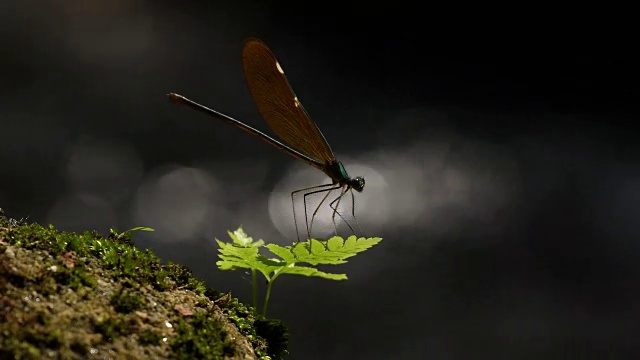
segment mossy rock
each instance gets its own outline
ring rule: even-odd
[[[120,233],[113,231],[105,237],[92,231],[80,234],[57,231],[53,226],[46,227],[6,218],[0,211],[0,359],[85,359],[91,357],[129,359],[278,359],[287,354],[288,333],[281,321],[265,319],[230,295],[208,289],[183,266],[174,263],[162,264],[151,251],[141,251],[133,246],[130,232]]]

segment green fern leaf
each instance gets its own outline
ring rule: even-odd
[[[345,241],[339,237],[333,237],[326,241],[312,240],[308,242],[295,244],[290,251],[296,256],[296,261],[308,263],[312,265],[327,264],[335,265],[346,263],[346,259],[356,255],[379,243],[383,239],[379,238],[361,238],[357,239],[356,236],[351,236]]]

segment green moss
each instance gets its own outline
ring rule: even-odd
[[[115,339],[128,333],[128,326],[126,322],[117,318],[108,318],[108,319],[97,321],[94,326],[97,333],[102,334],[105,340],[112,343]]]
[[[204,283],[194,278],[192,272],[186,267],[180,264],[176,264],[170,261],[166,266],[166,270],[178,287],[185,288],[193,291],[197,294],[201,295],[205,293],[206,289]]]
[[[267,319],[261,315],[255,313],[253,308],[239,302],[237,298],[233,298],[228,294],[223,294],[209,288],[207,294],[211,299],[215,299],[217,304],[240,331],[252,344],[257,355],[261,357],[267,357],[275,359],[281,359],[288,355],[288,345],[289,335],[286,326],[280,320],[271,320]]]
[[[61,266],[56,268],[56,270],[53,274],[53,277],[56,281],[58,285],[65,286],[70,288],[74,290],[78,290],[85,286],[92,287],[96,286],[96,282],[95,278],[91,275],[87,273],[81,268],[76,267],[69,269]]]
[[[40,351],[37,347],[30,343],[25,341],[21,341],[15,338],[7,338],[3,343],[0,349],[0,359],[32,359],[34,360],[41,359],[41,355]]]
[[[41,325],[46,325],[50,324],[51,320],[51,318],[48,314],[44,313],[40,312],[42,313],[38,313],[37,316],[36,321]]]
[[[151,330],[142,330],[137,334],[140,343],[146,345],[151,345],[160,343],[162,339],[162,334],[159,332]]]
[[[63,337],[61,329],[54,329],[51,331],[46,333],[34,331],[29,333],[26,338],[29,343],[34,343],[41,344],[45,347],[51,349],[58,349],[63,343]]]
[[[277,320],[266,319],[262,317],[256,320],[253,324],[257,334],[265,340],[268,345],[268,349],[267,354],[275,359],[285,358],[283,357],[288,354],[288,346],[289,336],[287,327],[282,321]]]
[[[219,321],[217,321],[208,314],[201,312],[197,312],[187,320],[180,317],[173,325],[178,335],[169,343],[172,349],[176,359],[220,359],[226,356],[233,356],[234,352],[232,344],[229,342],[226,331],[221,325]]]
[[[144,301],[144,299],[138,295],[134,293],[127,291],[121,291],[113,296],[110,302],[111,304],[117,312],[127,314],[132,312],[141,308]]]
[[[118,233],[114,230],[106,238],[92,231],[80,234],[58,231],[52,226],[42,226],[5,218],[0,213],[0,358],[38,359],[43,358],[86,358],[92,355],[136,359],[161,358],[249,358],[270,359],[286,353],[286,330],[279,339],[275,330],[265,331],[261,318],[254,317],[253,310],[227,294],[206,288],[186,267],[173,263],[163,264],[151,250],[142,251],[134,247],[130,232]]]

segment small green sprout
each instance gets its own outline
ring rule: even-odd
[[[139,226],[141,227],[135,227],[120,233],[115,229],[113,228],[110,229],[110,236],[114,238],[119,240],[125,238],[135,231],[144,231],[151,232],[156,231],[152,228]]]
[[[262,240],[255,241],[250,237],[239,227],[236,231],[228,233],[233,242],[224,242],[216,239],[219,246],[219,256],[221,260],[215,263],[222,270],[250,269],[252,273],[254,307],[257,312],[257,272],[261,272],[267,281],[267,288],[263,306],[263,316],[266,316],[267,308],[273,282],[280,276],[284,274],[300,275],[310,277],[319,277],[331,280],[347,280],[347,275],[343,273],[330,273],[321,271],[314,267],[318,265],[335,265],[347,263],[346,259],[366,250],[379,243],[383,239],[378,237],[370,238],[357,238],[354,234],[346,239],[336,236],[326,240],[311,239],[305,242],[299,242],[289,246],[281,246],[274,244],[267,244]],[[276,257],[268,258],[259,253],[261,248],[266,248]],[[313,266],[300,266],[302,262]]]

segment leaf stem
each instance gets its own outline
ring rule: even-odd
[[[263,316],[267,317],[266,316],[268,303],[270,295],[271,289],[273,282],[274,279],[271,279],[268,283],[265,297],[263,311]]]
[[[258,311],[257,289],[257,279],[256,270],[252,268],[253,293],[253,300],[254,312],[257,313]]]

